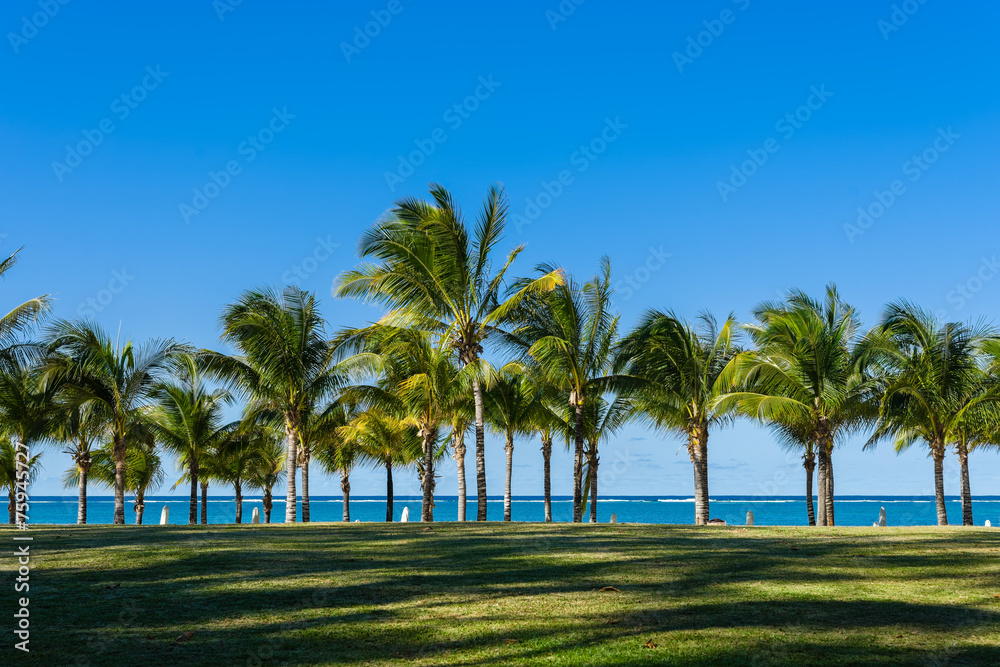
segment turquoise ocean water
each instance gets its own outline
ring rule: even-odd
[[[878,517],[880,507],[885,507],[889,525],[936,525],[934,497],[870,497],[844,496],[836,498],[836,524],[846,526],[870,526]],[[710,500],[710,515],[733,525],[745,525],[747,511],[753,511],[756,525],[807,525],[806,501],[800,497],[718,496]],[[619,522],[666,524],[693,524],[693,499],[681,497],[639,497],[617,496],[598,500],[598,520],[604,524],[614,512]],[[37,496],[30,500],[29,524],[72,524],[77,520],[76,496],[55,497]],[[161,497],[155,496],[146,499],[144,524],[158,524],[163,505],[169,506],[170,524],[186,524],[188,519],[188,497]],[[384,521],[385,497],[358,496],[351,498],[351,519],[365,522]],[[311,520],[316,521],[339,521],[343,518],[341,497],[313,496],[310,502]],[[545,518],[542,497],[522,496],[512,500],[512,516],[514,521],[541,521]],[[975,524],[981,526],[987,518],[995,526],[1000,526],[1000,496],[986,496],[973,501]],[[232,523],[236,514],[233,497],[209,496],[209,523]],[[91,495],[88,500],[88,523],[111,523],[113,515],[113,497]],[[445,496],[436,498],[435,520],[452,522],[457,516],[457,498]],[[394,518],[398,520],[404,507],[409,507],[410,520],[420,520],[420,498],[398,495],[394,501]],[[572,517],[572,498],[553,496],[553,517],[555,521],[570,521]],[[254,506],[263,510],[259,495],[244,498],[243,521],[249,524]],[[502,520],[503,498],[489,497],[488,519]],[[961,524],[961,508],[958,498],[948,497],[949,523]],[[284,520],[284,500],[275,498],[272,519],[277,522]],[[476,503],[473,497],[467,504],[467,518],[476,517]],[[126,497],[126,520],[134,522],[131,498]]]

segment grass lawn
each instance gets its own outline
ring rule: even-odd
[[[1000,665],[1000,530],[976,528],[705,528],[641,525],[433,524],[410,523],[179,527],[50,526],[32,528],[30,587],[31,654],[2,664],[75,665],[306,665],[348,664],[501,665],[614,665],[637,664],[716,665]],[[13,610],[12,558],[5,557],[4,610]],[[14,654],[11,612],[6,612],[4,656]],[[0,535],[12,555],[14,530],[4,528]]]

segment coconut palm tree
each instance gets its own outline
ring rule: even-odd
[[[18,490],[29,486],[41,472],[39,461],[41,454],[30,456],[27,461],[18,458],[18,451],[10,438],[5,436],[0,436],[0,488],[7,490],[8,498],[9,525],[14,525],[18,523],[17,501],[16,499]]]
[[[781,423],[773,422],[769,425],[777,440],[787,451],[802,451],[803,468],[806,474],[805,495],[807,510],[807,522],[809,526],[816,526],[816,520],[813,491],[813,481],[816,464],[816,443],[810,439],[809,424],[806,420],[801,423]]]
[[[187,346],[171,340],[153,340],[141,345],[113,340],[95,323],[60,320],[51,325],[48,334],[50,353],[43,366],[48,383],[61,388],[61,395],[69,405],[88,406],[104,414],[108,422],[108,432],[116,464],[114,524],[125,524],[124,505],[126,460],[129,448],[136,445],[147,430],[145,416],[156,389],[173,370],[179,357],[190,351]]]
[[[733,410],[765,423],[784,424],[803,429],[807,439],[815,443],[819,465],[819,525],[835,525],[832,451],[838,435],[869,423],[873,420],[872,388],[858,371],[858,346],[860,322],[854,309],[842,300],[832,283],[827,289],[824,301],[815,300],[798,290],[791,291],[784,302],[762,304],[753,311],[758,322],[744,326],[758,349],[736,354],[723,374],[722,384],[731,383],[735,390],[719,398],[714,407],[721,412]]]
[[[213,456],[220,444],[231,435],[237,424],[224,422],[223,408],[233,400],[229,392],[223,389],[212,389],[206,386],[194,356],[186,355],[181,358],[176,378],[162,384],[155,389],[153,398],[156,402],[148,416],[149,423],[159,443],[179,457],[179,461],[186,469],[186,480],[190,483],[189,524],[198,524],[198,487],[200,466],[208,457]]]
[[[491,187],[483,203],[471,234],[461,213],[450,192],[435,183],[430,190],[431,202],[410,198],[399,200],[388,215],[364,234],[359,243],[359,257],[373,260],[341,275],[334,290],[335,294],[384,304],[392,310],[380,321],[388,325],[433,331],[446,336],[463,366],[478,365],[488,338],[504,326],[513,310],[525,297],[551,289],[562,281],[561,271],[553,270],[533,280],[524,282],[518,289],[503,296],[507,271],[523,248],[519,246],[509,253],[499,270],[494,270],[494,255],[503,235],[508,207],[503,188]],[[485,431],[483,412],[483,388],[479,378],[473,378],[472,386],[475,409],[478,521],[486,521]]]
[[[585,418],[587,445],[585,449],[586,466],[583,481],[584,486],[581,492],[583,509],[587,507],[589,497],[590,523],[597,523],[599,448],[600,443],[621,429],[636,414],[632,400],[626,394],[606,397],[590,396],[585,407]]]
[[[504,501],[504,521],[511,521],[512,508],[511,503],[512,460],[515,437],[531,435],[538,420],[538,414],[542,407],[541,392],[518,373],[501,371],[501,375],[484,394],[484,410],[486,421],[494,431],[505,437],[506,467]]]
[[[271,454],[280,441],[279,430],[244,419],[230,436],[221,442],[216,452],[215,475],[218,480],[232,485],[235,499],[235,524],[242,524],[243,496],[244,486],[253,485],[254,470],[273,461]]]
[[[452,455],[456,463],[457,489],[457,521],[462,522],[466,520],[467,489],[466,482],[465,459],[466,453],[465,436],[470,424],[474,422],[474,409],[470,402],[465,401],[458,405],[454,406],[451,413],[450,422],[451,432],[449,438],[452,443]]]
[[[331,427],[328,432],[325,428],[323,436],[319,441],[315,450],[317,459],[323,469],[329,473],[339,475],[341,479],[342,500],[343,506],[342,519],[345,523],[350,521],[350,474],[361,460],[363,453],[357,441],[344,438],[345,432],[343,428],[352,422],[358,415],[355,405],[341,400],[330,413],[326,423]]]
[[[136,444],[128,449],[124,474],[126,492],[133,494],[133,510],[135,514],[135,524],[141,526],[143,522],[146,494],[159,488],[165,477],[160,457],[154,451],[153,441],[149,439],[147,434],[147,439]],[[96,486],[113,489],[116,485],[118,467],[112,444],[106,444],[92,452],[89,477]],[[69,488],[77,485],[81,473],[78,468],[70,468],[63,477],[63,485]]]
[[[720,327],[714,317],[707,313],[700,316],[697,324],[686,323],[671,313],[649,311],[636,328],[621,343],[619,363],[626,366],[628,374],[642,379],[644,383],[635,396],[637,410],[657,428],[676,433],[685,440],[694,472],[695,508],[695,525],[706,525],[709,519],[708,444],[710,428],[724,419],[724,413],[716,407],[717,401],[727,388],[720,380],[722,372],[737,352],[735,318],[730,315]]]
[[[40,317],[49,311],[51,304],[50,295],[43,295],[16,306],[8,313],[0,317],[0,366],[23,365],[30,359],[35,358],[40,350],[39,346],[21,341],[18,337],[29,329]],[[0,263],[0,278],[13,267],[18,260],[20,248]]]
[[[251,462],[247,475],[248,486],[261,490],[264,516],[264,523],[269,524],[273,506],[273,487],[281,482],[286,473],[285,466],[285,449],[278,435],[274,433],[274,437],[263,439],[258,443],[256,455]]]
[[[238,388],[258,404],[263,404],[280,413],[283,419],[287,445],[286,466],[286,522],[293,523],[297,517],[296,473],[300,458],[298,448],[302,433],[302,418],[311,406],[319,403],[337,387],[337,377],[332,371],[332,348],[324,333],[325,325],[314,294],[289,286],[279,294],[267,288],[245,292],[238,301],[225,309],[221,318],[223,329],[222,340],[234,346],[241,355],[233,356],[203,350],[199,360],[210,373]],[[308,481],[308,450],[304,459],[304,487]],[[309,514],[304,510],[304,521]]]
[[[67,445],[63,451],[72,458],[76,472],[75,478],[78,492],[78,514],[77,523],[82,525],[87,523],[87,488],[89,471],[92,464],[92,452],[95,445],[106,437],[108,423],[104,414],[99,411],[100,406],[96,404],[82,405],[67,405],[57,402],[53,422],[52,438]]]
[[[892,438],[897,452],[904,451],[920,440],[927,446],[934,465],[935,493],[938,525],[947,525],[943,475],[943,463],[948,446],[959,443],[967,456],[967,445],[976,412],[997,400],[997,391],[981,391],[984,345],[996,345],[994,332],[985,326],[940,322],[929,312],[909,302],[900,301],[888,305],[880,323],[865,341],[865,349],[884,384],[875,431],[865,447],[874,447],[881,439]],[[971,521],[971,499],[968,516]]]
[[[614,388],[624,388],[630,378],[612,373],[615,347],[618,341],[618,316],[612,313],[611,300],[610,261],[603,257],[598,275],[582,285],[572,278],[564,279],[545,293],[531,292],[530,298],[522,299],[512,316],[518,323],[503,339],[509,348],[519,352],[535,382],[543,382],[566,396],[573,414],[574,434],[574,499],[573,522],[582,522],[582,501],[585,431],[584,406],[589,395],[599,396]],[[558,274],[559,270],[550,265],[541,265],[538,270],[542,277]],[[513,285],[517,293],[522,292],[533,282],[526,279]]]
[[[558,407],[564,405],[565,401],[550,387],[543,387],[540,403],[537,410],[534,414],[532,426],[533,431],[539,435],[541,442],[541,450],[543,457],[543,477],[544,521],[548,523],[552,521],[551,478],[551,458],[554,435],[564,427],[564,423],[559,414]]]

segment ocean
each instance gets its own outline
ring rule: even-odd
[[[878,519],[880,507],[885,507],[889,526],[936,525],[934,497],[879,497],[843,496],[836,499],[835,510],[836,524],[844,526],[869,526]],[[710,499],[710,517],[724,519],[730,525],[745,525],[747,511],[753,511],[756,525],[807,525],[806,503],[804,497],[719,496]],[[694,501],[689,497],[617,496],[598,500],[598,521],[605,524],[615,512],[618,522],[662,524],[693,524]],[[30,498],[29,524],[72,524],[76,522],[77,508],[76,496],[39,496]],[[144,524],[158,524],[163,506],[168,506],[170,524],[187,524],[189,498],[176,496],[154,496],[146,499]],[[351,521],[376,522],[385,520],[385,497],[358,496],[350,498]],[[342,498],[314,495],[310,500],[311,521],[342,521]],[[543,498],[535,496],[519,496],[512,499],[512,516],[515,521],[542,521],[544,517]],[[235,515],[235,503],[232,497],[209,495],[209,523],[218,524],[233,523]],[[987,496],[973,500],[975,523],[981,526],[987,520],[1000,527],[1000,496]],[[113,518],[113,497],[91,495],[88,499],[88,524],[111,523]],[[440,496],[435,499],[435,520],[452,522],[457,516],[457,497]],[[410,521],[420,520],[420,497],[398,496],[394,500],[394,518],[398,521],[404,507],[409,507]],[[553,520],[567,523],[572,517],[572,498],[553,497]],[[947,507],[949,523],[961,524],[961,506],[958,497],[947,497]],[[243,521],[249,524],[254,506],[260,508],[263,522],[263,507],[259,496],[244,497]],[[488,504],[488,520],[502,520],[503,498],[490,496]],[[284,521],[284,498],[274,498],[272,521]],[[476,519],[476,502],[474,496],[467,502],[467,518]],[[131,497],[126,497],[126,521],[134,523]]]

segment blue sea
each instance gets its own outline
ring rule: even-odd
[[[885,508],[889,525],[936,525],[934,497],[877,497],[843,496],[835,499],[836,524],[843,526],[869,526],[878,519],[880,506]],[[806,501],[802,497],[719,496],[710,499],[710,517],[724,519],[730,525],[745,525],[747,511],[753,511],[756,525],[807,525]],[[598,520],[605,524],[615,512],[618,522],[662,524],[693,524],[694,501],[688,497],[617,496],[598,500]],[[76,522],[77,508],[76,497],[37,496],[30,499],[29,524],[72,524]],[[163,506],[168,506],[170,524],[187,524],[189,497],[174,496],[146,498],[144,524],[158,524]],[[351,519],[366,522],[385,521],[386,504],[385,497],[359,496],[350,498]],[[342,501],[341,497],[311,496],[310,513],[312,521],[342,521]],[[544,519],[543,498],[535,496],[520,496],[512,500],[512,520],[537,522]],[[995,526],[1000,526],[1000,496],[985,496],[973,501],[975,524],[982,526],[987,519]],[[111,523],[113,518],[113,497],[91,495],[88,499],[88,524]],[[208,518],[212,524],[233,523],[235,515],[235,503],[232,497],[210,496]],[[435,520],[452,522],[457,516],[457,497],[440,496],[435,499]],[[394,500],[394,518],[398,521],[404,507],[409,507],[410,521],[420,520],[420,497],[398,496]],[[559,523],[572,520],[572,498],[553,497],[553,519]],[[254,506],[259,508],[263,519],[263,508],[259,496],[244,497],[243,520],[249,524]],[[961,525],[961,507],[958,497],[948,497],[948,522]],[[488,520],[503,520],[503,500],[499,497],[489,497]],[[272,521],[284,521],[284,499],[274,498]],[[476,501],[472,497],[467,504],[467,519],[476,519]],[[126,521],[134,522],[131,498],[126,497]]]

